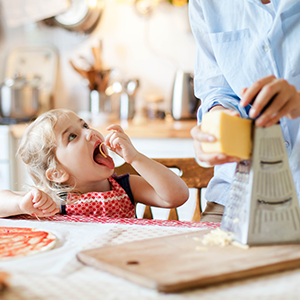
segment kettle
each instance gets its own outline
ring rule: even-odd
[[[172,99],[172,104],[171,111],[172,115],[175,120],[188,119],[195,119],[196,117],[198,107],[200,104],[200,99],[195,97],[194,92],[193,74],[188,72],[184,72],[183,70],[177,70],[175,77],[173,86]]]

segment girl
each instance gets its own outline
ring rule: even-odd
[[[104,138],[102,134],[90,128],[88,124],[71,111],[63,109],[56,109],[45,113],[38,117],[26,130],[20,145],[18,152],[26,166],[36,186],[27,192],[0,191],[0,216],[4,217],[22,214],[28,214],[40,217],[51,216],[58,213],[67,214],[77,214],[132,218],[135,217],[135,204],[139,202],[146,205],[169,208],[180,206],[188,199],[189,193],[187,186],[176,174],[164,166],[148,158],[136,150],[129,139],[120,126],[112,125],[107,128],[109,134]],[[114,175],[114,163],[107,150],[106,146],[119,155],[128,163],[132,165],[141,176],[133,175],[125,175],[118,177]],[[60,207],[61,198],[65,200]]]

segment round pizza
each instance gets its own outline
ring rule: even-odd
[[[5,227],[0,227],[0,260],[6,260],[18,257],[26,256],[35,254],[47,251],[55,247],[56,241],[55,235],[47,231],[34,228]]]

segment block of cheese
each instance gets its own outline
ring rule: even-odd
[[[249,159],[252,151],[252,120],[246,119],[241,118],[237,116],[232,116],[228,114],[221,110],[215,110],[204,114],[202,119],[201,128],[202,132],[208,133],[212,135],[216,138],[216,141],[212,143],[210,142],[202,142],[202,150],[207,153],[222,153],[231,156],[237,157],[243,159]]]

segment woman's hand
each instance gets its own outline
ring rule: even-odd
[[[235,157],[224,155],[226,154],[218,153],[204,153],[202,150],[202,145],[201,147],[202,142],[215,142],[215,137],[209,134],[205,133],[201,130],[201,125],[196,125],[198,126],[193,127],[191,131],[191,134],[194,140],[194,146],[196,157],[196,158],[200,164],[203,163],[202,166],[208,166],[206,167],[232,162],[236,162],[240,161],[240,159]],[[214,106],[210,111],[221,109],[225,112],[231,115],[234,115],[239,116],[238,112],[231,110],[225,109],[224,107],[220,106]]]
[[[27,214],[41,216],[51,216],[56,214],[59,213],[59,208],[58,210],[57,205],[53,199],[47,194],[35,188],[31,188],[33,189],[23,196],[19,204],[20,210]]]
[[[111,132],[105,137],[105,141],[106,145],[110,147],[110,149],[122,157],[127,163],[131,164],[138,152],[134,147],[131,142],[130,138],[126,135],[122,128],[118,125],[111,125],[106,128],[106,129]]]
[[[241,105],[245,107],[255,99],[250,110],[249,115],[252,119],[258,117],[255,122],[256,125],[262,127],[268,127],[278,123],[279,119],[283,117],[286,117],[290,119],[294,119],[300,116],[300,94],[293,85],[289,84],[285,79],[278,79],[272,75],[263,78],[254,83],[248,89],[244,88],[241,92]],[[263,109],[271,100],[270,104],[260,116],[259,115]]]

